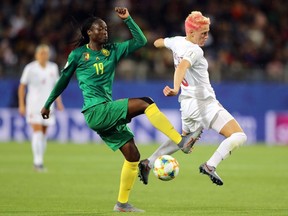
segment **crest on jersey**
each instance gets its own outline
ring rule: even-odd
[[[86,52],[84,53],[83,54],[85,62],[86,61],[88,61],[90,57],[90,54]]]
[[[101,51],[103,55],[107,57],[108,56],[110,55],[110,52],[106,49],[103,48]]]

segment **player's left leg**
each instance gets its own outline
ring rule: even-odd
[[[232,151],[239,147],[245,143],[247,139],[247,137],[238,123],[235,119],[232,119],[221,129],[220,134],[221,134],[226,137],[226,139],[222,141],[222,142],[217,149],[210,159],[206,163],[211,166],[217,167],[221,161],[225,159],[231,155]]]
[[[140,154],[135,144],[134,139],[131,139],[131,140],[121,147],[120,146],[120,151],[121,151],[125,158],[125,160],[122,168],[120,180],[120,186],[118,198],[118,201],[114,207],[114,211],[123,212],[144,212],[144,210],[134,207],[130,204],[128,203],[130,192],[134,186],[135,180],[137,176],[139,159],[140,159]]]
[[[202,133],[202,129],[200,133],[193,133],[189,134],[186,136],[181,136],[181,134],[177,131],[163,112],[161,112],[155,103],[151,98],[147,97],[142,97],[144,98],[129,98],[128,105],[128,109],[127,118],[130,119],[141,114],[145,113],[145,114],[152,125],[157,129],[163,133],[168,137],[185,153],[189,153],[191,148],[198,139],[201,133]]]
[[[43,137],[42,141],[43,145],[43,155],[45,153],[47,146],[47,130],[48,126],[44,125],[42,125],[42,129]]]
[[[33,161],[35,170],[40,172],[44,171],[44,165],[43,167],[44,159],[44,153],[45,149],[43,141],[44,137],[43,130],[43,126],[40,124],[32,123],[31,126],[33,131],[32,132],[32,138],[31,145],[32,143]]]
[[[139,173],[138,175],[143,184],[147,185],[150,171],[151,167],[152,168],[155,161],[159,156],[164,155],[171,155],[180,149],[178,145],[174,145],[176,144],[171,140],[167,140],[165,143],[161,144],[155,152],[148,158],[140,161],[139,166],[138,164],[139,169]],[[203,128],[199,127],[197,130],[192,133],[192,135],[195,140],[199,140],[201,133],[202,135]],[[194,143],[190,144],[182,147],[182,152],[184,148],[184,153],[190,153]],[[185,136],[188,134],[184,131],[181,133]]]
[[[202,164],[199,168],[201,173],[208,175],[212,181],[214,183],[218,185],[223,185],[223,182],[216,172],[216,168],[220,163],[223,160],[230,156],[232,151],[240,146],[246,142],[247,137],[238,123],[226,110],[221,110],[217,115],[216,119],[210,127],[215,130],[227,138],[219,145],[219,146],[207,162]]]

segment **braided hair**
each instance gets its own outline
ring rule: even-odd
[[[89,37],[87,33],[87,32],[91,27],[94,22],[97,22],[101,20],[101,18],[93,16],[92,16],[88,18],[83,22],[81,29],[80,27],[81,36],[80,34],[78,41],[77,39],[76,43],[76,47],[79,47],[84,45],[88,43],[89,43]]]

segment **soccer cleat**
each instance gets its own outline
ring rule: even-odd
[[[123,203],[117,202],[114,207],[113,210],[113,211],[118,212],[145,212],[144,210],[140,209],[137,208],[132,206],[131,204],[127,203]]]
[[[138,175],[138,176],[143,183],[143,184],[147,185],[148,183],[148,179],[151,167],[150,169],[149,165],[148,167],[149,161],[148,159],[144,159],[143,161],[142,159],[138,165],[139,170]]]
[[[203,132],[203,128],[201,127],[194,131],[194,132],[189,134],[185,136],[182,136],[182,139],[180,143],[176,145],[185,153],[188,154],[192,152],[192,150],[191,150],[196,141],[199,140],[200,137]]]
[[[199,167],[200,173],[208,175],[213,183],[215,183],[215,184],[220,186],[223,185],[223,181],[222,180],[218,175],[216,172],[216,168],[212,166],[207,165],[207,163],[204,163]]]
[[[47,170],[42,164],[40,165],[34,165],[34,170],[37,172],[46,172]]]

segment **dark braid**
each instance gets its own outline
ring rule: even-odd
[[[92,16],[88,18],[84,21],[84,22],[81,28],[80,29],[81,34],[79,38],[76,43],[76,47],[79,47],[89,43],[89,37],[87,33],[87,32],[91,27],[93,23],[98,21],[101,20],[99,17]]]

